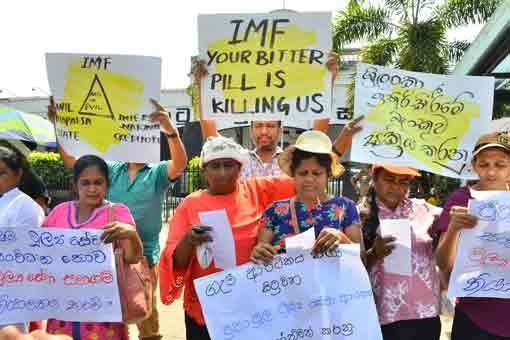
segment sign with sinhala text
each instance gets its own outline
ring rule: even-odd
[[[0,325],[53,318],[66,321],[117,322],[122,320],[115,266],[112,245],[105,245],[100,239],[101,230],[68,230],[52,228],[19,229],[2,227],[0,231]]]
[[[307,252],[298,252],[276,256],[271,265],[245,264],[234,269],[213,274],[194,281],[210,335],[213,340],[236,340],[253,339],[284,340],[307,339],[313,340],[336,339],[382,340],[381,332],[370,283],[365,269],[360,259],[359,245],[352,244],[339,247],[336,251],[314,258]]]
[[[150,121],[150,115],[154,110],[149,98],[159,100],[161,83],[161,59],[156,57],[117,55],[57,54],[46,54],[47,69],[49,84],[57,105],[56,129],[57,139],[67,153],[77,157],[87,154],[94,154],[110,160],[145,163],[158,162],[160,158],[160,123]]]
[[[351,160],[366,163],[387,163],[411,166],[440,175],[458,178],[472,178],[476,177],[470,168],[471,152],[479,135],[487,130],[492,113],[493,103],[494,77],[454,76],[439,75],[405,71],[359,63],[356,78],[355,101],[355,116],[364,115],[363,128],[353,139]]]
[[[449,297],[475,297],[510,298],[510,244],[510,192],[479,192],[485,197],[479,197],[469,202],[469,213],[478,218],[478,224],[472,229],[463,229],[458,241],[457,252],[449,283],[448,293]]]
[[[241,120],[262,119],[282,119],[286,116],[302,120],[329,117],[331,110],[331,77],[326,65],[332,42],[331,35],[331,13],[298,13],[287,11],[277,11],[266,14],[233,14],[199,15],[198,21],[200,58],[205,60],[208,74],[202,83],[202,111],[205,119],[232,119]]]

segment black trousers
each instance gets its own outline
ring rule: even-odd
[[[432,318],[407,320],[399,321],[381,326],[383,337],[384,340],[439,340],[441,332],[441,322],[439,317]]]
[[[456,307],[453,323],[451,340],[510,340],[510,337],[502,337],[491,334],[484,330],[480,328],[464,313],[457,308]]]
[[[186,313],[185,312],[185,317],[186,339],[189,340],[211,340],[206,326],[202,326],[200,325]]]

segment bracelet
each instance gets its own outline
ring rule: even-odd
[[[179,137],[179,134],[176,132],[175,132],[168,134],[169,133],[165,133],[166,137],[169,138],[175,138]]]
[[[343,154],[338,150],[334,144],[333,143],[332,150],[338,157],[342,157]]]

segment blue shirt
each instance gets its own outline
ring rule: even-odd
[[[333,228],[343,230],[351,225],[360,223],[359,215],[356,206],[350,199],[343,197],[333,197],[320,205],[309,208],[302,202],[295,202],[296,208],[296,216],[301,233],[313,227],[317,238],[322,228]],[[290,199],[287,199],[275,202],[266,209],[261,219],[261,226],[273,231],[273,237],[272,242],[273,246],[280,246],[280,252],[285,252],[285,238],[291,236],[295,235],[293,226],[291,224]]]
[[[125,204],[129,209],[134,218],[138,232],[143,243],[144,251],[144,255],[147,259],[149,265],[153,265],[158,261],[160,253],[159,237],[162,225],[162,206],[165,194],[174,182],[169,181],[167,170],[168,161],[165,161],[153,164],[147,164],[138,171],[133,181],[130,181],[128,171],[128,164],[126,163],[107,161],[108,166],[110,185],[107,195],[107,199],[112,202]]]

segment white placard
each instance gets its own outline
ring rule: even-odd
[[[411,228],[411,222],[407,219],[382,219],[380,222],[381,237],[390,236],[396,237],[394,243],[395,247],[390,255],[384,257],[384,267],[386,272],[407,276],[411,276],[412,272],[412,264],[411,257],[412,251]]]
[[[111,244],[105,245],[100,240],[101,230],[76,230],[52,228],[22,229],[0,228],[0,325],[35,320],[45,320],[51,318],[68,321],[117,322],[122,320],[114,258]]]
[[[161,59],[156,57],[117,55],[66,54],[48,53],[46,57],[47,69],[49,84],[57,106],[57,139],[67,153],[77,157],[88,154],[99,155],[108,160],[144,163],[151,163],[160,161],[160,125],[150,120],[149,115],[156,110],[150,102],[150,97],[159,101],[161,84]]]
[[[510,192],[485,192],[484,200],[469,200],[469,213],[478,218],[478,224],[472,229],[462,229],[457,246],[457,253],[450,278],[448,293],[449,297],[481,297],[510,298],[510,201]]]
[[[494,89],[494,77],[455,76],[439,75],[405,71],[366,64],[358,64],[355,94],[355,116],[365,115],[362,123],[363,129],[353,137],[351,160],[366,163],[387,163],[411,166],[440,175],[457,178],[476,178],[469,165],[471,160],[471,152],[479,135],[487,130],[492,113]]]
[[[214,274],[194,281],[210,336],[214,340],[269,339],[337,339],[381,340],[382,336],[372,292],[367,273],[360,259],[360,249],[358,244],[341,245],[336,251],[314,258],[307,252],[276,256],[271,265],[245,264],[234,269]]]
[[[199,44],[200,58],[207,62],[208,76],[203,80],[201,97],[204,119],[234,119],[239,120],[264,119],[282,119],[286,116],[293,119],[304,120],[329,117],[331,110],[331,75],[325,66],[332,45],[331,32],[331,13],[300,13],[288,11],[277,11],[263,14],[229,14],[199,15],[198,20]]]

